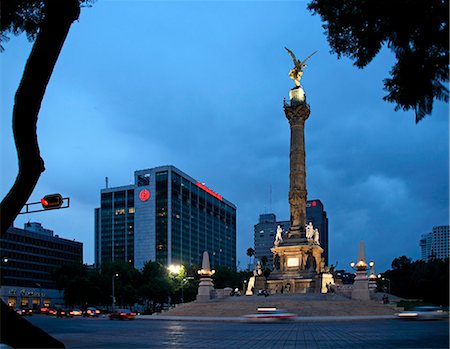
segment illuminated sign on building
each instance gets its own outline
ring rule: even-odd
[[[196,184],[197,186],[205,191],[211,195],[222,201],[222,196],[218,194],[212,190],[207,187],[203,184],[197,181]]]
[[[146,201],[150,198],[150,194],[149,190],[145,189],[144,189],[140,191],[139,196],[140,200],[144,202]]]

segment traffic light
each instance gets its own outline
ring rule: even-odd
[[[40,201],[44,209],[56,209],[61,207],[63,203],[63,197],[59,194],[50,194],[43,197]]]

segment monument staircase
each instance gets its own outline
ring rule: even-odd
[[[242,316],[246,314],[255,313],[258,307],[276,307],[296,314],[299,316],[347,316],[370,315],[392,315],[402,310],[391,304],[383,304],[379,301],[369,300],[353,300],[338,294],[275,294],[267,297],[261,296],[232,296],[201,302],[197,301],[181,304],[170,310],[161,314],[164,316],[196,316],[231,317]]]

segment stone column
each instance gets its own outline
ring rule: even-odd
[[[288,238],[294,237],[305,238],[306,210],[306,202],[307,198],[306,181],[305,147],[304,132],[305,121],[310,116],[310,109],[305,100],[298,100],[292,97],[290,103],[284,103],[284,109],[286,117],[289,121],[291,133],[290,144],[290,188],[289,192],[290,218],[291,226],[288,234]]]

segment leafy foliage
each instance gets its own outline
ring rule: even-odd
[[[44,18],[44,6],[52,1],[62,1],[60,0],[1,0],[0,5],[1,20],[0,23],[0,51],[4,51],[3,43],[9,40],[8,33],[19,35],[24,32],[26,33],[27,37],[30,41],[34,41]],[[89,6],[96,1],[94,0],[79,0],[80,6]]]
[[[321,16],[331,49],[339,57],[346,56],[352,59],[358,68],[363,68],[369,64],[385,44],[393,51],[397,60],[390,72],[391,76],[384,80],[385,90],[389,93],[382,99],[396,104],[395,110],[405,110],[414,109],[416,114],[416,123],[432,112],[434,99],[448,102],[449,96],[446,84],[449,79],[449,0],[398,0],[394,1],[384,0],[313,0],[308,4],[308,9]]]
[[[413,261],[405,256],[401,256],[393,260],[392,265],[392,269],[385,272],[383,276],[390,281],[391,293],[404,298],[413,299],[420,299],[426,302],[439,305],[449,305],[449,259],[443,260],[437,259],[426,262],[422,260]]]

